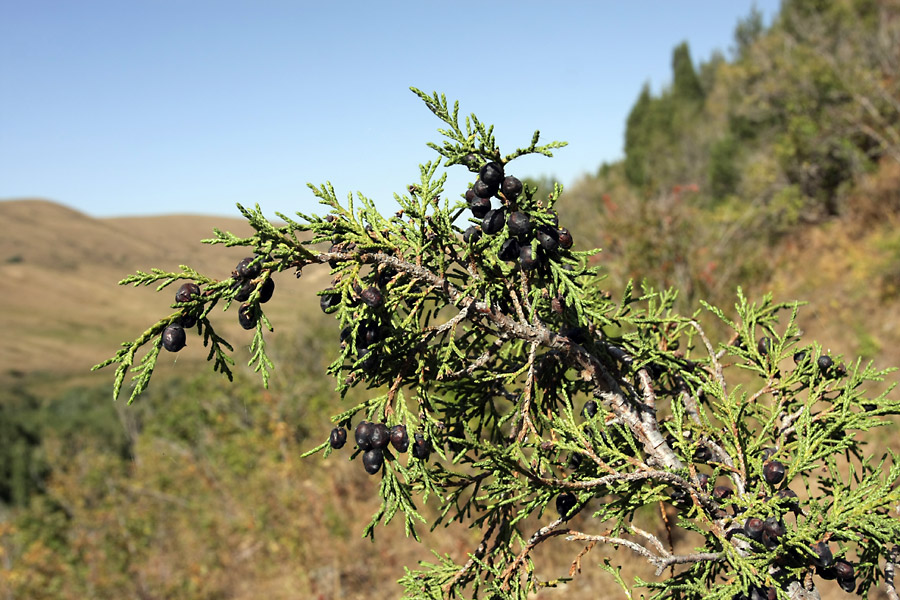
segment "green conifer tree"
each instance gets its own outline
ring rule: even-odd
[[[694,68],[689,49],[688,43],[684,41],[673,50],[672,62],[673,78],[673,93],[677,102],[686,104],[703,102],[704,94],[699,78]]]
[[[516,179],[516,158],[528,154],[549,155],[563,143],[540,145],[538,131],[524,147],[502,153],[491,127],[471,115],[460,122],[459,107],[439,95],[414,91],[443,123],[443,143],[430,144],[440,159],[420,165],[420,179],[398,196],[399,212],[384,217],[364,195],[340,201],[329,183],[311,188],[327,209],[326,215],[279,216],[284,225],[271,224],[259,208],[241,210],[256,232],[245,239],[220,230],[208,243],[247,247],[252,254],[229,275],[207,276],[194,270],[137,272],[120,283],[165,288],[182,281],[170,312],[97,368],[116,364],[114,396],[132,372],[132,401],[146,388],[161,351],[180,351],[185,335],[201,335],[214,369],[230,376],[232,346],[212,328],[225,308],[253,335],[250,363],[266,381],[273,366],[266,354],[265,335],[272,328],[264,309],[276,279],[329,264],[334,283],[320,293],[322,309],[334,316],[343,338],[329,369],[341,398],[355,385],[371,390],[368,399],[334,414],[335,430],[320,432],[321,443],[308,451],[329,460],[357,460],[373,477],[383,503],[363,533],[370,536],[397,516],[414,539],[424,520],[418,505],[433,501],[440,515],[429,527],[457,523],[479,530],[480,541],[466,553],[408,567],[400,581],[407,598],[526,599],[540,589],[567,581],[542,579],[533,558],[535,549],[554,540],[580,565],[592,559],[626,590],[661,599],[815,598],[817,586],[838,586],[866,595],[878,583],[894,595],[893,570],[897,557],[900,460],[892,453],[874,457],[857,434],[889,424],[888,416],[900,413],[900,402],[869,391],[886,373],[803,340],[795,321],[800,305],[739,297],[732,313],[705,304],[699,312],[682,316],[672,309],[677,292],[630,285],[613,295],[602,288],[594,250],[580,250],[555,212],[561,186],[542,197]],[[635,516],[661,507],[679,511],[666,526],[693,532],[690,545],[674,545],[638,525]],[[656,569],[653,578],[624,581],[616,567],[616,550],[635,554]],[[474,184],[467,190],[446,190],[441,168],[469,169]],[[710,319],[727,332],[719,343],[706,334]]]
[[[649,85],[645,83],[638,98],[627,117],[626,124],[624,149],[625,155],[624,164],[625,174],[629,182],[635,185],[640,186],[645,184],[648,176],[646,163],[650,149],[650,141],[652,133],[651,112],[653,100],[651,96]]]

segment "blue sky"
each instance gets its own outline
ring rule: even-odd
[[[751,0],[622,0],[618,2],[466,2],[360,2],[123,0],[0,0],[0,199],[42,196],[95,216],[173,213],[237,215],[234,203],[261,204],[266,214],[320,211],[305,183],[331,181],[340,195],[360,191],[376,200],[382,210],[394,211],[393,194],[418,179],[418,164],[436,156],[425,144],[438,139],[438,122],[408,88],[439,91],[460,102],[462,112],[492,123],[504,152],[528,142],[534,129],[541,129],[543,141],[558,139],[570,142],[552,158],[524,158],[509,170],[517,175],[552,176],[567,185],[621,155],[625,118],[645,81],[656,91],[669,83],[672,48],[687,39],[696,64],[718,49],[727,54],[736,22],[751,12]],[[451,173],[449,193],[463,193],[470,176],[459,167]],[[767,24],[778,9],[778,0],[756,0]]]

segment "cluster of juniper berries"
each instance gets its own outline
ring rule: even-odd
[[[537,216],[537,225],[529,213],[519,208],[517,201],[524,190],[522,182],[514,176],[505,176],[503,166],[497,162],[489,162],[480,167],[478,179],[464,196],[475,219],[481,219],[481,224],[469,227],[463,234],[463,241],[473,246],[484,235],[492,236],[506,232],[506,238],[499,249],[498,258],[508,262],[517,262],[524,271],[532,271],[561,249],[568,250],[573,246],[572,236],[566,228],[559,228],[556,213],[548,212]],[[342,349],[351,344],[356,356],[354,366],[369,372],[380,363],[378,348],[389,336],[389,320],[384,313],[384,296],[381,288],[398,274],[391,269],[383,267],[376,275],[375,284],[364,289],[355,284],[346,304],[351,308],[365,306],[362,313],[357,313],[357,325],[345,327],[340,334]],[[392,458],[387,446],[389,437],[393,443],[395,432],[402,431],[403,441],[394,443],[394,450],[404,453],[409,443],[404,425],[395,425],[387,436],[387,426],[363,421],[356,428],[357,449],[363,453],[363,463],[368,473],[375,474],[380,471],[386,454]],[[320,292],[320,308],[327,314],[335,312],[343,299],[341,291],[333,287]],[[415,433],[411,453],[418,459],[427,460],[432,448],[422,433]],[[335,427],[328,442],[333,449],[339,449],[346,443],[347,433],[343,427]],[[329,252],[347,252],[355,249],[355,244],[335,241]],[[492,207],[492,198],[499,198],[501,205],[497,209]],[[471,155],[466,162],[471,165],[477,158]],[[333,260],[330,265],[334,268],[338,265]]]
[[[239,324],[246,330],[256,327],[259,316],[258,304],[247,302],[260,283],[257,279],[262,271],[261,263],[262,258],[257,256],[243,258],[237,265],[232,273],[234,296],[234,300],[242,303],[238,311]],[[202,309],[192,303],[202,297],[201,287],[192,281],[181,285],[175,295],[176,306],[191,303],[182,307],[182,314],[165,328],[162,335],[162,346],[170,352],[177,352],[186,346],[186,335],[185,330],[194,327]],[[261,283],[258,296],[258,303],[266,303],[272,298],[275,286],[274,280],[267,276]]]
[[[171,352],[177,352],[186,346],[186,337],[185,328],[189,329],[195,325],[197,321],[196,311],[191,308],[184,308],[180,317],[175,321],[169,324],[163,332],[162,337],[162,344],[165,349]],[[200,287],[195,283],[189,282],[181,285],[175,295],[175,302],[180,304],[192,302],[195,299],[200,297],[201,293]]]
[[[779,547],[787,530],[782,516],[790,512],[797,518],[803,515],[797,494],[785,483],[786,467],[781,461],[773,459],[777,449],[769,447],[762,450],[762,478],[767,485],[759,488],[758,493],[765,501],[770,499],[769,493],[774,492],[774,503],[769,504],[773,512],[764,519],[757,517],[745,518],[743,526],[730,529],[729,534],[741,534],[747,538],[753,550],[758,551],[778,550],[777,564],[782,565],[815,567],[818,575],[824,579],[837,581],[842,590],[851,594],[857,586],[853,565],[842,558],[835,559],[831,548],[825,539],[809,545],[810,553],[800,553]],[[815,361],[819,372],[826,377],[842,376],[846,372],[843,365],[836,365],[830,356],[823,354]],[[748,594],[737,594],[733,600],[774,600],[777,596],[776,588],[753,586]],[[734,494],[729,486],[716,485],[711,493],[718,502],[723,502]],[[768,337],[762,337],[756,345],[760,356],[767,356],[772,350],[772,340]],[[710,462],[713,456],[707,448],[701,447],[702,452],[695,453],[694,460],[700,462]],[[805,362],[809,355],[807,351],[801,350],[793,355],[794,363],[799,366]],[[710,479],[706,474],[698,473],[698,480],[704,490],[708,489]],[[741,515],[736,505],[732,505],[736,519]],[[689,504],[690,500],[684,493],[681,499],[683,504]],[[719,516],[725,516],[724,511],[720,509]],[[752,478],[748,483],[753,484]]]
[[[367,474],[374,475],[380,471],[386,458],[391,460],[395,458],[388,447],[389,443],[396,452],[404,453],[410,448],[410,440],[405,425],[399,424],[389,427],[383,423],[373,423],[363,420],[357,426],[354,434],[358,452],[363,452],[362,461]],[[430,444],[421,433],[414,433],[411,453],[413,457],[424,461],[428,460],[431,450]],[[332,449],[341,449],[347,442],[347,430],[341,426],[337,426],[331,431],[329,442]]]
[[[355,286],[356,297],[350,300],[353,305],[363,304],[372,311],[369,318],[362,319],[356,331],[355,347],[357,359],[362,369],[369,370],[377,366],[379,359],[375,346],[386,338],[385,333],[381,324],[382,318],[381,309],[384,303],[384,297],[382,291],[376,286],[370,286],[365,289]],[[326,314],[334,311],[341,301],[341,293],[333,289],[327,289],[320,296],[320,307]],[[341,344],[347,344],[351,339],[353,331],[351,327],[346,327],[341,331],[340,338]],[[391,272],[378,279],[382,281],[393,276]]]
[[[508,262],[517,262],[524,271],[536,270],[545,260],[560,249],[570,249],[573,243],[572,236],[566,228],[560,228],[555,214],[550,215],[550,223],[533,223],[533,216],[519,208],[517,201],[523,190],[523,183],[515,176],[505,176],[503,166],[496,162],[489,162],[480,168],[479,177],[465,195],[469,208],[476,219],[481,219],[481,225],[472,225],[464,232],[463,239],[467,244],[476,244],[484,234],[490,236],[501,234],[505,230],[507,237],[500,247],[498,259]],[[493,197],[500,199],[501,207],[492,208]]]

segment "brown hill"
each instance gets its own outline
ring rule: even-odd
[[[145,328],[168,313],[174,287],[157,294],[153,287],[137,289],[115,284],[129,273],[154,267],[175,271],[184,263],[213,276],[228,277],[237,262],[249,253],[245,249],[203,244],[199,240],[213,237],[213,227],[248,236],[252,230],[242,219],[189,215],[96,219],[51,201],[32,199],[0,202],[0,289],[3,300],[0,323],[8,341],[0,347],[0,386],[37,373],[65,377],[88,373],[91,366],[114,354],[121,341],[133,339]],[[306,273],[302,287],[287,273],[276,279],[278,288],[268,311],[280,331],[298,325],[296,294],[313,296],[327,281],[326,271]],[[250,335],[237,326],[234,314],[220,316],[221,330],[239,346]],[[189,339],[189,347],[178,355],[181,364],[204,360],[206,353],[198,339]],[[109,377],[112,373],[102,373],[96,377]]]

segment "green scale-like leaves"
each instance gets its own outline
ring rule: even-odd
[[[265,337],[272,328],[259,297],[267,279],[328,263],[332,286],[321,292],[324,306],[343,332],[327,372],[336,379],[336,396],[346,402],[353,388],[365,389],[365,399],[338,407],[332,421],[351,430],[361,421],[406,426],[412,447],[404,454],[388,448],[373,490],[383,501],[363,533],[368,537],[400,516],[408,536],[418,539],[417,526],[472,527],[481,541],[467,553],[410,568],[400,582],[408,598],[528,598],[544,587],[564,585],[571,577],[542,580],[531,551],[550,540],[568,550],[574,562],[593,561],[631,595],[633,587],[646,587],[654,598],[732,598],[755,587],[775,586],[780,598],[812,572],[810,544],[826,540],[836,556],[858,557],[857,574],[865,591],[880,579],[891,542],[900,539],[897,456],[887,455],[876,463],[866,451],[862,434],[887,424],[900,410],[889,389],[871,394],[889,372],[835,355],[830,371],[817,366],[824,349],[801,338],[798,303],[752,302],[740,291],[733,311],[708,305],[688,316],[673,310],[679,292],[630,283],[618,295],[604,289],[599,250],[540,249],[535,237],[522,239],[540,259],[537,268],[525,271],[517,260],[500,260],[496,254],[509,236],[507,229],[468,243],[461,240],[468,209],[461,190],[446,190],[446,168],[467,168],[474,176],[486,162],[498,162],[512,176],[518,156],[549,155],[564,143],[539,144],[538,131],[527,145],[503,155],[492,128],[472,114],[461,120],[458,103],[413,89],[443,124],[441,144],[428,144],[440,157],[420,166],[419,180],[395,197],[399,212],[387,218],[361,193],[339,200],[331,183],[309,187],[327,211],[327,215],[277,215],[284,225],[275,226],[256,209],[239,208],[255,233],[244,238],[217,230],[208,243],[249,248],[260,270],[244,300],[256,318],[248,362],[267,386],[272,369]],[[117,397],[130,370],[133,377],[132,401],[146,388],[159,355],[163,328],[189,313],[194,315],[214,368],[231,378],[232,346],[213,329],[218,302],[228,311],[245,283],[235,275],[216,280],[183,266],[181,272],[140,271],[120,283],[163,288],[181,279],[203,287],[203,296],[180,305],[98,367],[116,364],[114,393]],[[535,227],[556,228],[561,185],[542,198],[527,183],[514,205]],[[664,526],[691,532],[692,546],[671,546],[639,525],[662,510],[670,515]],[[627,582],[609,549],[615,547],[648,562],[649,575]],[[785,534],[761,541],[749,538],[743,527],[750,517],[784,522]],[[361,462],[361,449],[332,450],[323,431],[323,442],[304,454]],[[786,480],[772,485],[763,476],[767,459],[786,464]],[[572,493],[576,506],[570,514],[558,515],[556,501]],[[411,455],[416,434],[426,441],[427,458]],[[509,209],[514,203],[499,193],[491,202]],[[139,349],[148,350],[135,366]]]

